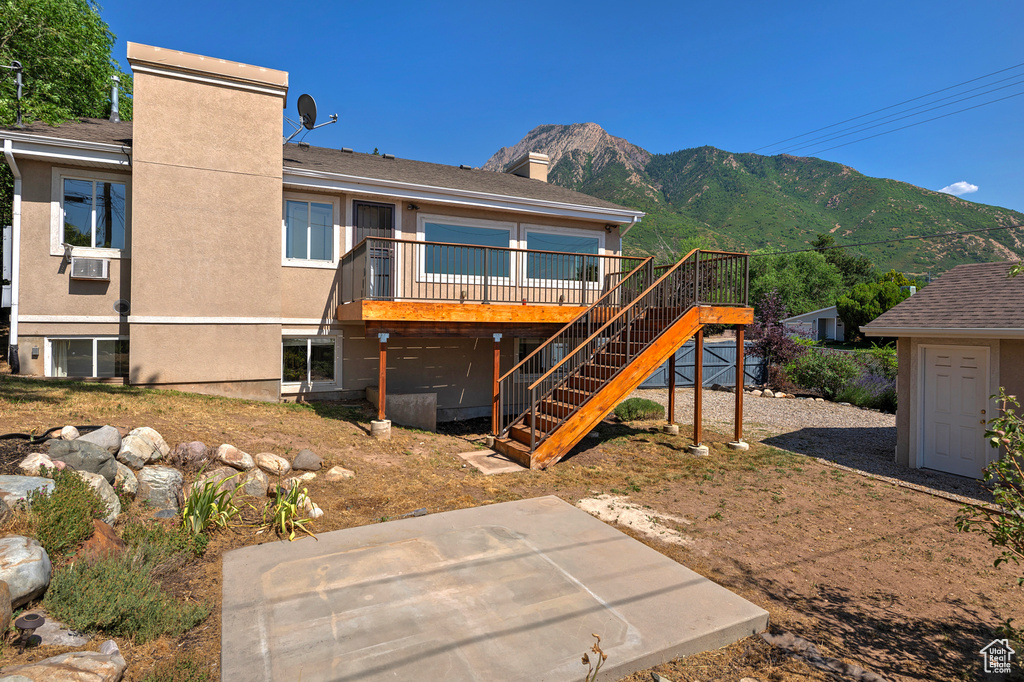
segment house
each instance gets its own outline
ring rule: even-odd
[[[842,341],[845,337],[844,325],[838,314],[836,305],[798,315],[792,316],[784,319],[783,322],[787,329],[816,340],[823,340]]]
[[[909,467],[923,467],[975,478],[982,476],[982,468],[999,455],[983,438],[987,421],[996,416],[997,404],[990,398],[1002,385],[1010,395],[1024,396],[1024,277],[1008,278],[1011,262],[960,265],[860,329],[867,336],[896,337],[899,364],[896,462]]]
[[[637,355],[689,310],[687,338],[713,317],[725,323],[749,323],[743,254],[692,254],[687,264],[655,269],[650,259],[623,257],[620,240],[644,213],[546,183],[548,157],[531,152],[501,173],[282,142],[283,110],[287,105],[288,73],[129,42],[127,59],[134,72],[134,121],[81,120],[54,127],[38,124],[0,131],[4,154],[15,175],[12,259],[10,362],[14,371],[28,376],[84,378],[263,400],[376,397],[381,424],[394,401],[447,420],[491,415],[498,436],[508,435],[517,422],[498,425],[499,418],[521,417],[575,382],[555,408],[563,424],[611,378],[606,368],[595,381],[580,379],[586,347],[579,321],[572,336],[551,337],[586,313],[590,331],[602,328],[638,297],[622,333],[626,351],[612,375],[629,365],[631,386]],[[546,432],[533,425],[525,462],[555,430],[552,422]],[[543,377],[547,393],[522,390]],[[713,306],[698,306],[696,283]],[[603,331],[599,343],[607,352],[611,338]],[[689,293],[673,296],[686,280]]]

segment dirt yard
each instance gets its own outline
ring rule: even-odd
[[[0,432],[39,432],[60,424],[111,424],[124,429],[151,425],[171,444],[199,439],[212,446],[229,442],[250,453],[269,451],[285,455],[309,447],[325,458],[325,466],[341,465],[356,471],[356,478],[329,484],[318,478],[309,485],[310,496],[327,513],[312,525],[319,532],[388,521],[424,506],[430,513],[552,493],[570,502],[607,493],[682,520],[667,523],[688,540],[673,545],[624,527],[634,537],[770,611],[772,633],[790,632],[813,642],[823,654],[856,664],[891,680],[982,680],[980,650],[1006,619],[1024,620],[1024,600],[1016,582],[1020,567],[993,568],[994,551],[981,536],[958,534],[953,526],[959,503],[839,469],[810,457],[754,442],[750,452],[736,453],[724,447],[731,430],[718,426],[705,433],[711,455],[696,459],[687,454],[689,426],[677,438],[660,434],[657,424],[605,424],[571,456],[546,471],[529,471],[486,477],[461,462],[456,453],[480,449],[487,422],[450,423],[438,434],[395,428],[392,441],[373,441],[367,436],[369,413],[362,405],[327,403],[306,405],[266,404],[127,388],[36,383],[8,379],[0,382]],[[188,566],[169,587],[182,597],[212,603],[214,613],[198,627],[178,639],[164,638],[141,646],[118,640],[129,664],[126,680],[142,680],[157,661],[195,651],[219,680],[221,555],[235,546],[281,541],[270,532],[256,533],[256,511],[248,511],[249,525],[215,533],[205,556]],[[752,637],[722,650],[678,660],[652,669],[671,681],[830,680],[835,678]],[[56,648],[19,653],[7,646],[0,655],[0,666],[60,654]],[[10,447],[0,464],[6,473],[22,452]],[[632,682],[652,679],[647,670],[627,678]],[[758,430],[759,440],[771,440],[772,434]],[[581,639],[580,656],[591,644]]]

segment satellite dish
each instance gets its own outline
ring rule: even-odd
[[[317,115],[317,109],[315,101],[309,94],[303,94],[298,98],[297,107],[302,125],[307,129],[311,130],[315,127],[315,123]]]

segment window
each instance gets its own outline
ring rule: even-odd
[[[565,357],[567,344],[560,342],[551,344],[529,363],[526,374],[535,376],[548,371]],[[547,339],[533,339],[519,338],[518,343],[518,349],[517,362],[520,362],[547,342]]]
[[[309,338],[285,338],[283,342],[282,365],[282,383],[294,383],[311,384],[315,382],[335,383],[335,342],[334,338],[313,337]]]
[[[371,237],[394,238],[394,205],[363,201],[353,201],[353,208],[355,235],[355,244],[358,245],[364,238]]]
[[[601,277],[600,268],[600,239],[595,236],[587,236],[576,234],[526,231],[526,249],[533,251],[540,251],[549,253],[528,253],[526,262],[527,276],[528,280],[538,280],[598,283]]]
[[[126,236],[126,187],[124,183],[74,178],[62,178],[62,203],[63,223],[61,243],[79,247],[114,249],[124,249]]]
[[[510,253],[508,249],[511,238],[511,228],[496,228],[428,221],[423,223],[423,237],[425,241],[442,243],[425,247],[421,269],[426,275],[450,275],[466,277],[481,277],[486,273],[489,278],[510,278]],[[492,250],[480,247],[501,247]]]
[[[129,343],[128,339],[104,338],[76,338],[72,339],[49,339],[50,360],[49,376],[58,377],[127,377],[129,370]]]
[[[334,213],[332,204],[314,202],[287,200],[285,208],[285,257],[291,259],[329,262],[334,260]]]

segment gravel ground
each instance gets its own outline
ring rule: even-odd
[[[990,492],[978,481],[935,471],[902,467],[894,462],[896,439],[895,415],[834,403],[800,399],[785,399],[757,397],[747,394],[743,401],[744,437],[790,451],[818,458],[857,470],[921,486],[930,489],[987,502],[993,500]],[[704,424],[731,433],[733,422],[735,394],[705,389],[703,393]],[[681,388],[676,391],[675,421],[682,425],[692,424],[693,411],[693,388]],[[668,389],[644,389],[633,392],[633,396],[650,399],[667,407]]]

